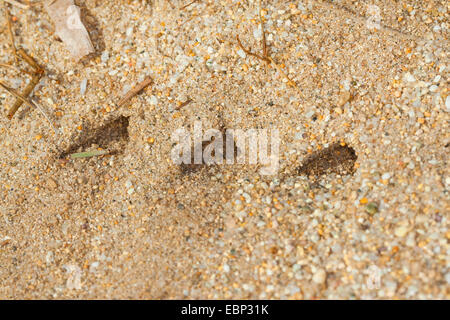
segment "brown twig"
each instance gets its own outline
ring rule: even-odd
[[[45,117],[55,132],[56,133],[58,133],[58,131],[54,126],[47,114],[45,112],[39,105],[23,96],[19,93],[14,90],[15,89],[10,88],[0,81],[0,86],[17,99],[21,100],[23,103],[33,108],[35,108],[39,110]]]
[[[189,98],[184,102],[180,104],[180,105],[175,108],[175,110],[179,110],[184,107],[191,103],[193,100],[190,98]]]
[[[296,88],[302,96],[304,96],[302,92],[300,90],[296,83],[291,79],[290,78],[276,62],[270,57],[269,58],[270,62],[274,65],[278,72],[279,72],[283,75],[282,76],[286,78],[288,82],[288,84]]]
[[[42,75],[44,73],[44,69],[40,67],[38,63],[30,56],[26,53],[24,49],[20,48],[21,49],[17,50],[17,55],[21,58],[33,68],[35,73],[38,74]]]
[[[171,0],[167,0],[167,1],[170,5],[172,9],[175,9],[176,8],[174,4],[173,4]]]
[[[198,1],[199,0],[194,0],[189,3],[181,7],[180,6],[180,10],[182,10],[188,7]]]
[[[288,84],[296,88],[300,94],[304,97],[303,93],[300,90],[297,85],[283,70],[268,54],[266,44],[264,33],[264,29],[262,29],[263,31],[263,52],[264,56],[261,56],[257,54],[252,52],[244,47],[241,42],[238,35],[236,37],[238,43],[242,50],[247,54],[255,57],[266,62],[268,64],[272,63],[280,74],[288,81]],[[261,20],[261,25],[263,21]],[[261,15],[260,14],[261,19],[262,19]]]
[[[22,96],[27,99],[39,82],[44,72],[44,71],[37,63],[33,58],[26,53],[24,49],[20,48],[17,52],[16,57],[20,57],[22,59],[33,68],[34,72],[32,75],[32,80],[23,91]],[[20,99],[16,100],[14,104],[10,109],[7,116],[10,121],[24,102]]]
[[[153,79],[149,76],[142,81],[142,82],[137,85],[132,89],[126,93],[124,97],[117,103],[118,107],[122,107],[124,105],[131,99],[136,95],[140,93],[140,92],[151,84],[153,83]]]
[[[239,45],[243,51],[247,54],[255,57],[261,60],[265,61],[269,63],[271,62],[269,58],[261,56],[257,54],[252,52],[244,47],[241,42],[238,35],[237,34],[236,38]]]
[[[13,52],[14,57],[16,62],[18,62],[18,59],[16,55],[17,50],[16,49],[13,31],[12,30],[11,17],[7,2],[4,2],[4,6],[7,24],[7,28],[8,30],[10,41]]]
[[[264,27],[264,23],[262,15],[262,7],[261,0],[259,0],[259,13],[260,21],[262,32],[262,39],[263,55],[264,57],[268,57],[268,53],[266,41],[265,31]]]
[[[27,98],[31,93],[39,82],[40,80],[40,76],[35,74],[32,78],[32,79],[28,85],[27,85],[22,94],[23,97]],[[18,99],[10,109],[7,116],[10,121],[18,110],[22,105],[24,100]]]

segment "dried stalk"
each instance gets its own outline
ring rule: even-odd
[[[118,103],[118,107],[122,107],[124,105],[131,99],[138,94],[144,89],[154,82],[152,78],[148,76],[147,78],[146,78],[134,88],[132,89],[128,92],[125,95]]]
[[[25,104],[33,108],[37,109],[42,113],[49,123],[54,131],[58,134],[58,130],[56,129],[48,116],[42,108],[36,103],[24,97],[19,93],[14,90],[15,89],[10,88],[0,81],[0,86],[16,98],[20,100]]]

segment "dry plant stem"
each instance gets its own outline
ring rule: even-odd
[[[239,45],[243,51],[247,54],[255,57],[261,60],[268,62],[268,64],[272,63],[280,74],[285,78],[287,79],[289,85],[290,85],[296,88],[302,97],[304,97],[303,93],[301,91],[298,87],[296,83],[291,79],[289,77],[282,69],[270,56],[268,57],[263,57],[256,54],[248,50],[244,47],[240,41],[239,37],[237,35],[237,40]]]
[[[0,81],[0,86],[16,98],[20,100],[27,105],[33,108],[35,108],[39,110],[45,117],[48,121],[54,131],[58,134],[58,130],[56,129],[48,116],[45,112],[39,105],[34,102],[29,100],[18,93],[13,89],[8,87],[4,83]]]
[[[262,37],[263,55],[264,57],[268,57],[268,53],[267,49],[265,33],[263,17],[262,16],[262,7],[261,0],[259,0],[259,13],[260,21],[262,32]]]
[[[302,97],[304,97],[304,95],[302,91],[299,88],[295,82],[291,79],[289,77],[277,63],[270,57],[269,58],[270,62],[274,65],[278,72],[280,72],[280,74],[288,80],[288,84],[296,88]]]
[[[238,35],[237,34],[236,38],[239,45],[243,51],[247,54],[255,57],[261,60],[265,61],[269,63],[271,62],[269,58],[260,56],[260,55],[254,53],[249,50],[246,49],[242,44],[240,40]]]
[[[188,7],[198,1],[199,0],[194,0],[189,3],[181,7],[180,6],[180,10],[182,10]]]
[[[108,154],[108,151],[106,150],[95,150],[93,151],[77,153],[74,153],[70,155],[71,159],[89,158],[90,157],[99,156]]]
[[[179,110],[191,103],[193,100],[190,98],[188,98],[185,102],[182,103],[177,107],[174,109]]]
[[[173,4],[171,0],[167,0],[167,1],[173,10],[174,9],[176,8],[174,4]]]
[[[22,3],[18,1],[14,0],[3,0],[3,1],[15,6],[16,6],[22,9],[29,9],[30,6]]]
[[[27,54],[21,47],[17,52],[16,57],[20,57],[34,69],[34,73],[32,73],[32,79],[21,95],[27,99],[34,89],[39,82],[44,71],[37,63],[34,59]],[[14,104],[9,111],[8,115],[8,119],[11,120],[23,103],[23,101],[19,99]]]
[[[18,61],[16,54],[17,50],[16,49],[13,31],[12,30],[11,17],[10,12],[8,6],[6,2],[4,2],[4,6],[6,17],[7,23],[7,27],[10,39],[11,45],[13,52],[14,57],[16,61],[17,63]]]
[[[153,83],[153,79],[150,77],[148,77],[145,79],[134,88],[132,89],[127,93],[125,95],[118,103],[118,107],[122,107],[124,105],[131,99],[136,95],[140,93],[140,92],[151,84]]]
[[[28,85],[27,85],[22,94],[23,97],[28,98],[28,97],[34,89],[39,82],[40,80],[40,76],[35,74],[32,78],[32,79]],[[10,121],[13,117],[20,107],[22,106],[23,102],[22,100],[18,99],[10,109],[7,116]]]
[[[36,74],[43,74],[44,72],[44,71],[33,58],[26,53],[24,49],[20,48],[21,49],[17,50],[17,55],[21,58],[33,68]]]

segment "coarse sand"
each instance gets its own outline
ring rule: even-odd
[[[96,52],[76,63],[55,33],[53,24],[40,1],[33,1],[30,10],[9,5],[16,46],[24,48],[46,71],[31,97],[47,112],[60,134],[55,134],[42,113],[23,105],[10,121],[6,116],[15,98],[1,89],[0,93],[0,299],[387,299],[450,299],[449,241],[450,181],[448,158],[450,149],[449,42],[449,3],[445,1],[332,0],[274,1],[188,1],[88,0],[76,1]],[[191,130],[197,120],[205,128],[278,129],[280,134],[280,166],[276,175],[262,175],[257,164],[178,166],[171,160],[172,134],[181,127]],[[20,92],[31,79],[26,73],[0,66],[0,80]],[[14,61],[3,8],[0,23],[0,64]],[[155,82],[120,108],[116,104],[129,90],[150,75]],[[107,150],[107,155],[71,160],[69,154],[97,149]],[[263,54],[263,34],[270,63],[247,53]]]

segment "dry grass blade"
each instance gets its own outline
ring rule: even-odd
[[[247,54],[255,57],[261,60],[265,61],[269,63],[271,62],[269,58],[261,56],[257,54],[252,52],[244,47],[241,42],[238,35],[237,34],[236,38],[239,45],[243,51]]]
[[[54,131],[57,135],[59,133],[57,129],[56,129],[48,116],[45,112],[39,105],[32,101],[24,97],[13,89],[8,87],[4,83],[0,81],[0,86],[16,98],[20,100],[25,104],[33,108],[35,108],[39,110],[44,116],[47,120]]]
[[[261,0],[259,0],[259,15],[261,27],[262,33],[262,37],[263,55],[264,57],[268,57],[268,52],[267,47],[265,34],[264,23],[262,15],[262,5]]]
[[[34,72],[29,72],[25,71],[26,73],[31,74],[32,78],[31,82],[27,86],[21,96],[27,99],[39,82],[41,77],[44,73],[44,71],[33,58],[26,53],[21,47],[16,53],[15,57],[23,59],[24,61],[32,67]],[[23,103],[23,101],[19,99],[14,104],[9,111],[8,115],[8,119],[11,120]]]
[[[127,93],[125,95],[118,103],[118,106],[121,107],[124,105],[131,99],[138,94],[144,89],[153,83],[153,79],[150,77],[148,77],[146,78],[134,88],[132,89]]]
[[[182,10],[190,6],[198,1],[199,0],[194,0],[189,3],[181,7],[180,6],[180,10]]]
[[[179,104],[179,105],[174,109],[179,110],[191,103],[193,100],[190,98],[189,98],[184,102]]]
[[[11,18],[10,12],[8,6],[6,2],[4,2],[4,7],[6,16],[7,26],[9,36],[14,57],[17,63],[18,61],[18,59],[16,55],[16,49],[13,31],[12,29]]]
[[[33,68],[36,74],[42,74],[44,73],[44,69],[42,69],[36,61],[30,56],[26,53],[24,49],[21,48],[17,50],[17,55],[21,58],[28,64]]]
[[[78,153],[74,153],[70,155],[71,159],[76,159],[87,158],[91,157],[104,155],[108,154],[108,151],[106,150],[95,150],[91,151]]]
[[[32,79],[28,85],[26,87],[22,94],[23,97],[27,98],[31,93],[39,82],[41,78],[37,75],[33,75]],[[9,120],[12,120],[15,114],[22,105],[24,103],[22,100],[18,99],[10,109],[7,116]]]
[[[277,70],[287,81],[288,85],[289,85],[297,89],[297,90],[303,98],[304,96],[303,92],[299,89],[297,85],[283,70],[274,60],[268,53],[266,42],[265,32],[263,24],[262,9],[261,4],[261,0],[259,2],[259,12],[260,22],[262,30],[262,37],[263,57],[245,48],[242,44],[240,40],[238,34],[236,37],[238,44],[243,51],[247,54],[255,57],[266,62],[268,66],[268,64],[273,64]]]

